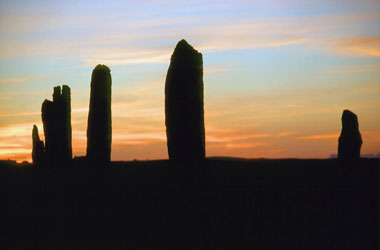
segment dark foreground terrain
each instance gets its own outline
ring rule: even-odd
[[[337,159],[323,160],[251,160],[220,158],[209,158],[200,166],[171,165],[168,161],[124,162],[113,162],[108,168],[95,168],[78,159],[64,169],[46,169],[29,166],[0,166],[0,195],[1,200],[0,231],[0,249],[260,249],[345,249],[372,250],[379,249],[379,159],[361,159],[358,168],[348,169],[339,165]]]

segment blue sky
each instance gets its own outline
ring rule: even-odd
[[[73,147],[75,155],[83,155],[85,151],[90,78],[92,69],[99,63],[110,66],[113,82],[113,147],[112,160],[118,160],[167,158],[165,139],[163,88],[171,54],[177,42],[183,38],[203,54],[205,95],[206,154],[246,157],[309,157],[324,158],[336,152],[342,110],[347,108],[357,113],[364,142],[362,150],[363,154],[378,153],[380,146],[380,119],[378,115],[380,87],[380,3],[376,1],[158,1],[0,1],[0,117],[0,158],[30,159],[32,125],[37,124],[41,134],[42,128],[40,112],[42,100],[51,98],[53,86],[67,84],[72,88],[72,105]]]

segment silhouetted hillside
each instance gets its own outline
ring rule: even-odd
[[[171,165],[168,160],[152,161],[112,162],[108,168],[95,168],[86,165],[83,158],[74,160],[72,166],[63,168],[0,167],[2,208],[0,230],[10,247],[5,249],[319,249],[378,249],[379,167],[379,159],[360,159],[358,168],[346,169],[338,164],[338,159],[320,160],[300,160],[294,159],[274,160],[264,159],[250,160],[249,159],[223,158],[206,158],[198,175],[189,176],[178,166]]]

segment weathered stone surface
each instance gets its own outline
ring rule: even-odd
[[[356,160],[360,158],[360,153],[362,142],[361,135],[359,131],[359,127],[357,115],[352,112],[348,110],[344,110],[342,117],[342,130],[339,138],[338,145],[338,158],[345,160]]]
[[[178,43],[171,57],[171,62],[167,73],[165,87],[165,118],[168,153],[171,160],[187,161],[202,160],[205,156],[205,140],[204,117],[203,86],[203,64],[202,55],[184,40],[178,41]]]
[[[45,148],[46,158],[49,165],[60,165],[72,159],[72,140],[71,117],[71,109],[70,88],[63,84],[62,91],[60,86],[54,87],[53,101],[45,100],[42,105],[42,119],[44,127],[45,141]]]
[[[45,158],[44,151],[44,145],[43,141],[41,141],[39,136],[38,129],[36,125],[33,126],[32,135],[32,140],[33,144],[32,155],[33,164],[36,165],[40,165],[44,163],[44,156]]]
[[[87,159],[96,163],[105,163],[110,161],[111,151],[112,132],[111,119],[111,86],[112,82],[110,70],[106,65],[97,65],[92,73],[89,112],[88,118],[87,139]]]

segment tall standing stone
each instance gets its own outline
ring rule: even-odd
[[[62,88],[62,93],[61,97],[62,103],[62,107],[63,129],[62,127],[63,133],[63,143],[64,147],[63,150],[64,157],[68,159],[72,159],[72,137],[71,116],[71,93],[70,89],[67,85],[63,85]]]
[[[360,157],[360,153],[362,142],[361,133],[360,135],[358,120],[357,115],[352,112],[348,110],[344,110],[342,117],[342,128],[338,143],[338,159],[350,161],[350,160],[357,161]]]
[[[44,160],[44,144],[42,140],[40,140],[40,139],[37,126],[35,125],[33,126],[32,135],[32,140],[33,144],[32,155],[33,164],[35,165],[39,165],[43,164]]]
[[[70,88],[64,84],[61,91],[61,86],[54,87],[53,97],[53,101],[45,100],[42,105],[42,119],[44,127],[45,141],[45,150],[47,161],[50,165],[60,165],[66,163],[72,159],[72,140],[71,117],[71,109]]]
[[[177,161],[198,161],[204,159],[205,155],[205,139],[204,118],[203,85],[203,64],[202,55],[184,40],[178,42],[171,58],[171,62],[167,73],[165,87],[165,119],[169,159]]]
[[[97,65],[92,73],[91,86],[90,100],[87,133],[87,159],[96,163],[106,163],[110,161],[111,151],[112,132],[111,119],[111,86],[112,82],[110,70],[106,65]]]

